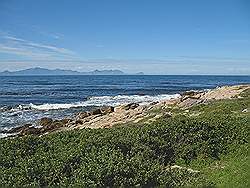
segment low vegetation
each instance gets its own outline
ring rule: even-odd
[[[197,186],[246,187],[250,187],[248,177],[250,168],[247,159],[249,126],[250,114],[242,111],[250,106],[249,91],[245,91],[242,98],[218,101],[193,107],[185,114],[180,112],[170,118],[161,118],[151,124],[117,127],[106,129],[86,129],[55,133],[40,137],[36,136],[28,136],[11,139],[0,139],[0,184],[7,186],[66,186],[100,187],[125,186],[152,187],[161,186],[169,187],[184,186]]]

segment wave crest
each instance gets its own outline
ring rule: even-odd
[[[143,96],[137,95],[127,95],[107,96],[91,97],[87,100],[82,102],[71,103],[65,104],[46,104],[38,105],[30,104],[31,109],[42,110],[51,110],[64,109],[75,108],[93,106],[117,106],[123,104],[131,103],[148,104],[152,102],[167,100],[176,98],[180,97],[180,94],[174,94],[172,95],[165,94],[161,95],[151,96],[147,95]]]

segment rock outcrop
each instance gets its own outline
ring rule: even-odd
[[[22,136],[27,135],[43,135],[52,132],[58,131],[75,129],[92,128],[109,128],[116,125],[130,123],[137,123],[144,120],[144,123],[150,123],[160,118],[171,118],[173,114],[163,109],[172,108],[177,108],[186,109],[185,112],[191,107],[198,104],[205,103],[215,100],[227,99],[231,99],[237,97],[246,89],[250,89],[250,85],[241,85],[239,86],[226,86],[207,91],[189,91],[185,92],[178,98],[168,100],[164,101],[159,101],[146,105],[140,105],[136,103],[131,103],[122,105],[115,107],[109,106],[95,109],[89,112],[80,112],[70,119],[66,118],[61,120],[55,120],[46,117],[39,120],[36,125],[28,124],[21,127],[14,128],[8,131],[4,133],[15,134]],[[246,109],[241,112],[248,113],[249,109]]]
[[[235,86],[227,86],[219,87],[215,89],[210,90],[206,92],[196,91],[191,91],[182,93],[181,102],[178,103],[178,106],[181,107],[187,108],[197,104],[204,103],[215,100],[228,99],[235,98],[233,97],[238,97],[240,93],[241,93],[245,90],[250,88],[250,85],[239,85]]]

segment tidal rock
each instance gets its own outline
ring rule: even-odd
[[[202,95],[203,94],[196,94],[194,95],[186,95],[181,98],[181,101],[184,101],[188,99],[200,99]]]
[[[47,125],[41,128],[41,132],[44,132],[42,133],[54,130],[60,127],[62,127],[62,124],[58,121],[56,121],[50,124],[47,124]]]
[[[53,119],[45,117],[43,118],[41,118],[39,122],[39,125],[44,127],[45,126],[49,126],[53,121]]]
[[[192,99],[200,99],[202,95],[203,94],[197,94],[189,97]]]
[[[32,124],[25,124],[24,126],[13,128],[10,130],[4,132],[2,133],[12,134],[16,134],[20,136],[28,135],[35,134],[33,135],[38,135],[40,132],[40,128],[38,128],[32,127]]]
[[[99,109],[96,109],[90,112],[91,115],[95,115],[102,114],[101,109],[97,108]]]
[[[81,120],[77,120],[76,119],[75,124],[83,124],[83,121]]]
[[[44,125],[41,129],[42,134],[43,133],[46,132],[50,132],[58,129],[62,127],[64,127],[72,120],[68,119],[64,119],[60,120],[48,121],[48,123]]]
[[[25,124],[24,126],[16,127],[6,131],[1,131],[4,133],[12,134],[13,133],[18,133],[30,127],[31,126],[33,125],[30,124]]]
[[[140,105],[137,103],[132,103],[125,105],[123,108],[126,110],[134,109],[138,107]]]
[[[78,112],[77,119],[83,119],[91,115],[89,112],[80,112],[79,114]]]
[[[67,125],[68,123],[72,121],[72,119],[66,118],[61,120],[59,121],[61,121],[63,125]]]
[[[182,93],[182,96],[193,96],[201,92],[190,90],[192,91],[186,91]]]
[[[104,107],[100,109],[102,114],[108,114],[114,112],[114,107],[110,106],[106,106],[108,107]]]
[[[41,129],[39,128],[32,127],[28,127],[24,129],[19,133],[21,134],[18,134],[23,136],[26,135],[39,135],[41,133]]]
[[[159,101],[153,101],[155,102],[151,102],[150,105],[155,105],[159,103]]]
[[[0,108],[0,112],[10,111],[12,108],[11,106],[5,106]]]

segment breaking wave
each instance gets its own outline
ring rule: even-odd
[[[93,106],[115,106],[123,104],[132,103],[147,104],[153,102],[165,100],[167,100],[180,97],[180,95],[179,94],[175,94],[171,95],[164,94],[162,95],[151,96],[147,95],[142,96],[138,95],[125,95],[109,96],[91,97],[87,100],[82,102],[71,103],[65,104],[46,104],[38,105],[30,104],[31,109],[42,110],[51,110],[64,109],[75,108]]]

